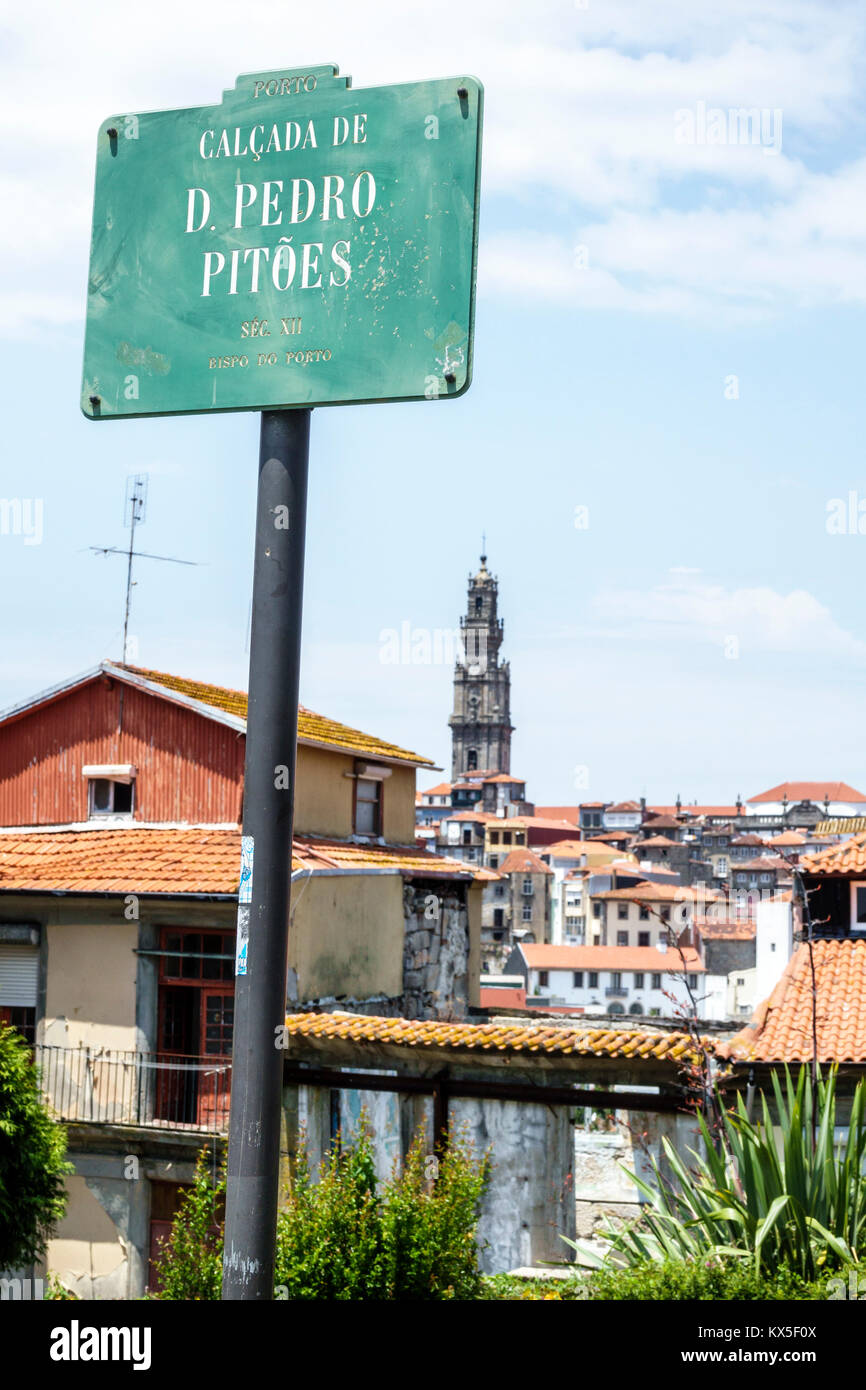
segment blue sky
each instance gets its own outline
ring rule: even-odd
[[[474,386],[459,402],[324,409],[313,413],[302,700],[311,707],[424,752],[449,767],[450,667],[382,663],[383,633],[404,624],[433,633],[455,627],[485,530],[490,566],[498,576],[512,676],[514,768],[540,804],[635,797],[729,801],[788,779],[839,778],[866,788],[863,715],[866,640],[862,598],[866,535],[827,533],[828,506],[854,492],[866,504],[862,370],[866,264],[863,9],[845,4],[729,0],[725,6],[627,3],[470,5],[453,26],[388,0],[375,13],[337,2],[280,23],[285,7],[254,0],[238,12],[222,0],[129,13],[98,0],[65,13],[39,1],[0,22],[1,192],[14,213],[0,230],[0,357],[5,405],[1,497],[43,500],[42,544],[0,534],[0,706],[120,653],[125,564],[90,554],[88,545],[122,545],[125,477],[136,470],[151,475],[142,549],[199,561],[198,569],[139,562],[131,625],[140,664],[245,686],[258,423],[254,415],[89,424],[78,410],[95,130],[107,112],[209,103],[242,72],[335,60],[357,87],[474,71],[486,85],[484,164]],[[757,106],[780,122],[781,148],[677,143],[677,112]],[[575,507],[588,507],[588,529],[575,528]]]

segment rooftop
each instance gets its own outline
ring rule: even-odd
[[[804,872],[814,874],[830,874],[847,875],[866,873],[866,833],[861,832],[845,841],[822,850],[813,855],[802,856],[800,860],[800,869]]]
[[[523,944],[519,947],[531,969],[633,970],[666,973],[703,972],[705,967],[695,948],[671,946],[665,952],[655,947],[598,946],[578,946],[534,944]]]
[[[176,827],[131,825],[111,828],[0,833],[0,892],[78,893],[82,894],[131,893],[177,896],[189,895],[232,896],[238,892],[241,844],[240,827]],[[408,876],[496,879],[496,873],[418,850],[416,846],[398,846],[297,837],[293,842],[292,870],[312,873],[378,871],[400,872]]]
[[[819,1062],[866,1063],[866,940],[816,940],[812,947],[815,967],[817,1052]],[[750,1023],[727,1043],[717,1044],[717,1055],[734,1061],[795,1063],[811,1060],[813,1053],[812,1016],[812,981],[808,944],[799,945],[772,993],[757,1009]]]
[[[301,1013],[287,1016],[286,1025],[289,1036],[327,1041],[340,1039],[362,1047],[386,1044],[417,1050],[446,1047],[456,1053],[495,1052],[517,1055],[556,1054],[628,1058],[662,1059],[681,1064],[695,1059],[693,1040],[687,1034],[564,1026],[556,1024],[547,1026],[532,1020],[474,1024],[361,1016],[338,1012],[326,1014]]]
[[[544,863],[533,851],[526,849],[517,849],[511,851],[498,867],[498,874],[503,875],[514,873],[537,873],[551,875],[553,871],[548,864]]]
[[[786,800],[790,802],[810,801],[814,803],[832,802],[855,803],[866,803],[866,796],[844,782],[785,782],[768,790],[749,798],[748,804],[774,803]]]

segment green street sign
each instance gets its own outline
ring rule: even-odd
[[[449,398],[467,390],[471,376],[483,87],[470,77],[356,90],[331,65],[242,76],[217,106],[113,116],[99,130],[81,409],[92,419],[367,402]]]

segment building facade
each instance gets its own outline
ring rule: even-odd
[[[486,568],[486,556],[482,555],[480,570],[469,579],[466,615],[460,619],[462,646],[455,663],[453,712],[449,720],[452,734],[452,782],[457,782],[465,775],[481,771],[491,774],[510,772],[512,726],[510,720],[510,665],[499,658],[503,637],[503,622],[497,611],[498,583]]]

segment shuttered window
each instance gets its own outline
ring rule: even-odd
[[[9,944],[0,944],[0,1006],[31,1008],[35,1009],[37,1002],[39,967],[39,953],[38,948],[25,945]]]

